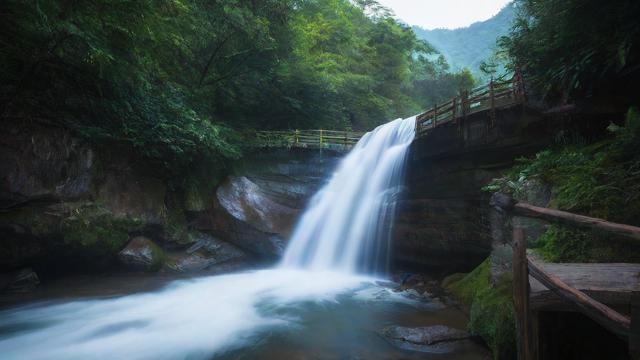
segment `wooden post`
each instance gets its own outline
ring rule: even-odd
[[[323,131],[324,130],[320,129],[320,132],[319,143],[321,149],[323,145]]]
[[[518,360],[533,360],[531,348],[531,331],[529,301],[529,290],[528,269],[526,253],[526,244],[523,230],[518,224],[514,224],[513,233],[513,261],[512,265],[513,269],[513,297],[516,320],[518,347]]]
[[[493,79],[492,77],[489,85],[490,99],[490,108],[491,106],[490,115],[490,126],[492,129],[495,125],[496,112],[495,109],[495,92]]]
[[[640,292],[633,292],[631,295],[631,324],[629,338],[629,355],[632,360],[640,360]]]
[[[455,122],[457,115],[457,97],[454,97],[452,101],[452,120],[454,120]]]
[[[464,137],[464,121],[467,115],[468,97],[468,91],[466,90],[461,90],[460,92],[461,104],[461,116],[459,121],[458,122],[459,134],[463,139]]]
[[[299,143],[299,131],[297,128],[295,131],[295,144],[298,145]]]
[[[437,111],[438,109],[437,104],[438,103],[434,104],[433,115],[432,128],[435,128],[437,125]]]
[[[344,146],[346,147],[348,144],[348,131],[345,131],[344,134]]]

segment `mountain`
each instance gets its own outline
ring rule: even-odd
[[[415,26],[413,28],[418,38],[425,40],[435,47],[446,59],[451,66],[453,70],[468,68],[475,74],[480,73],[479,66],[481,61],[489,59],[492,55],[499,37],[507,34],[515,17],[515,8],[512,2],[506,6],[497,14],[493,17],[485,21],[474,23],[468,27],[455,29],[440,29],[428,30]]]

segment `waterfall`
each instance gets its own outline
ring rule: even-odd
[[[408,148],[414,138],[415,126],[415,117],[399,119],[383,125],[366,134],[343,160],[330,180],[313,198],[296,226],[281,263],[281,267],[295,267],[317,271],[327,270],[354,273],[354,272],[381,273],[385,271],[388,261],[390,242],[390,228],[393,221],[397,196],[401,191]]]
[[[316,194],[297,225],[280,266],[274,269],[206,277],[175,282],[157,291],[119,297],[44,303],[0,311],[0,353],[3,359],[174,359],[178,358],[209,359],[229,353],[229,358],[237,358],[233,351],[240,352],[242,358],[253,358],[257,354],[279,354],[285,346],[270,334],[286,334],[296,346],[317,337],[330,340],[336,357],[368,358],[377,351],[388,351],[388,344],[377,344],[374,351],[371,341],[357,343],[364,356],[353,356],[353,335],[365,321],[382,326],[377,316],[378,301],[411,302],[392,290],[378,286],[376,278],[356,273],[379,273],[385,270],[389,249],[389,233],[395,210],[396,199],[401,190],[408,147],[414,136],[414,117],[388,123],[365,135],[345,158],[324,188]],[[318,345],[312,342],[303,349],[310,354],[315,354]],[[354,324],[354,328],[335,327],[335,323]],[[289,355],[296,358],[300,355],[294,346]],[[379,358],[392,358],[396,356],[378,354]],[[329,336],[337,331],[343,331],[339,336]]]

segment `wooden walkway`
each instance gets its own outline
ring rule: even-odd
[[[456,123],[460,126],[468,116],[484,112],[489,114],[490,126],[494,125],[496,112],[505,109],[525,103],[526,99],[524,83],[520,75],[516,73],[509,81],[492,81],[488,84],[469,91],[461,91],[459,95],[444,103],[435,105],[432,109],[420,114],[416,118],[416,137],[424,136],[437,127],[445,124]],[[365,133],[363,132],[322,130],[287,130],[257,131],[253,144],[259,147],[275,147],[298,148],[329,149],[340,151],[349,151]]]
[[[256,132],[255,144],[259,147],[274,147],[297,148],[326,149],[338,151],[348,151],[356,144],[365,133],[364,132],[344,131],[322,130],[285,130],[283,131],[260,131]]]
[[[487,112],[490,116],[491,125],[494,125],[497,111],[519,105],[526,102],[526,96],[524,83],[522,78],[517,71],[510,80],[504,81],[492,81],[488,84],[469,91],[461,91],[459,95],[446,102],[441,104],[437,104],[431,109],[417,116],[416,121],[416,137],[425,135],[438,126],[454,122],[461,126],[465,118],[476,113]]]

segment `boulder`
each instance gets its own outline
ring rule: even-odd
[[[418,327],[413,328],[409,327],[395,326],[390,326],[381,330],[379,334],[390,343],[396,347],[404,350],[439,353],[453,352],[457,349],[470,345],[470,340],[472,336],[467,332],[441,325]]]
[[[227,211],[232,216],[238,220],[245,222],[257,229],[267,233],[288,234],[298,213],[296,210],[278,203],[274,201],[262,191],[260,187],[242,175],[241,177],[232,177],[228,181],[218,188],[216,193],[218,201]]]
[[[213,267],[228,262],[241,260],[246,257],[245,253],[234,245],[219,240],[207,234],[201,233],[195,233],[191,235],[196,239],[194,244],[184,252],[169,255],[166,265],[172,271],[184,273],[191,272],[199,272],[209,270]]]
[[[158,270],[164,261],[164,253],[161,248],[156,245],[152,240],[142,236],[139,236],[132,239],[125,248],[118,253],[118,258],[125,266],[138,270]]]
[[[25,268],[18,271],[0,275],[0,291],[13,292],[29,292],[34,290],[39,285],[40,281],[38,275],[30,268]]]

